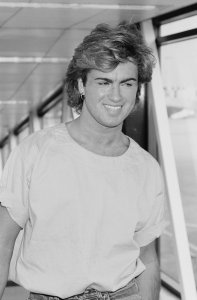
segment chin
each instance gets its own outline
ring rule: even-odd
[[[118,127],[122,126],[123,122],[124,121],[118,121],[120,122],[116,121],[113,121],[109,122],[105,122],[99,123],[105,127],[112,128]]]

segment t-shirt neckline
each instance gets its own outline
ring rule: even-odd
[[[132,150],[132,139],[128,136],[127,136],[129,140],[129,145],[127,149],[123,154],[116,156],[107,156],[96,153],[89,150],[81,145],[75,140],[73,138],[70,134],[67,127],[67,123],[62,123],[63,129],[66,134],[67,138],[72,145],[75,149],[77,151],[86,155],[96,158],[100,160],[109,161],[109,160],[114,161],[119,161],[123,160],[129,156]]]

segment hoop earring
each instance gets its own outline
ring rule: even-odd
[[[85,95],[81,93],[80,96],[80,98],[83,102],[85,99]]]

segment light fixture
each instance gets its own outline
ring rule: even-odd
[[[0,63],[68,63],[70,60],[70,58],[56,57],[11,57],[7,56],[3,57],[4,56],[0,57]]]
[[[28,100],[20,100],[14,99],[12,100],[0,100],[0,105],[18,105],[22,104],[22,105],[26,104],[25,105],[29,103]]]
[[[94,4],[86,3],[88,4],[82,3],[84,4],[76,3],[48,3],[28,2],[0,2],[0,7],[11,8],[35,8],[56,9],[99,9],[120,10],[153,10],[157,7],[154,5],[138,5],[112,4]]]

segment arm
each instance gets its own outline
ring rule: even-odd
[[[18,234],[20,230],[20,226],[15,223],[10,216],[6,208],[0,205],[0,299],[2,298],[3,292],[7,282],[9,269],[10,262],[12,255],[13,250],[15,241]]]
[[[147,245],[148,246],[141,247],[140,252],[140,258],[146,267],[146,270],[136,278],[137,280],[138,285],[139,287],[141,297],[142,295],[142,300],[159,300],[160,284],[160,276],[159,265],[157,255],[155,249],[155,243],[153,242]]]

